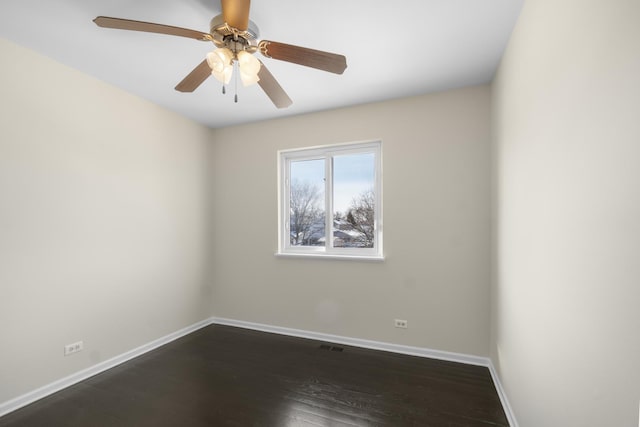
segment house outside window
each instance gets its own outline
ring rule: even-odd
[[[278,152],[279,170],[279,255],[331,257],[339,258],[382,259],[382,182],[381,141],[345,144],[282,151]]]

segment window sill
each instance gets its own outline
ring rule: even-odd
[[[356,261],[375,262],[384,262],[384,256],[372,255],[361,256],[355,255],[331,254],[319,253],[315,254],[311,253],[290,253],[276,252],[275,257],[290,258],[322,259],[331,260]]]

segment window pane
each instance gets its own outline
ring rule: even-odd
[[[295,246],[326,246],[325,229],[325,159],[290,161],[290,192],[289,196],[290,206],[290,245]]]
[[[363,154],[341,155],[333,157],[333,224],[334,228],[333,237],[333,247],[373,248],[375,240],[375,153],[361,153]]]

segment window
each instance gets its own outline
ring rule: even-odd
[[[381,142],[368,142],[283,151],[279,152],[279,255],[304,255],[346,258],[382,259],[382,245]]]

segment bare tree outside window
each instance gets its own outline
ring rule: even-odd
[[[374,248],[375,232],[375,195],[372,190],[368,190],[353,198],[347,214],[346,219],[353,229],[361,234],[357,238],[359,247]]]
[[[291,245],[318,246],[324,245],[324,210],[322,207],[324,202],[323,197],[323,193],[319,187],[307,181],[302,181],[295,179],[291,181],[290,190],[290,241]]]
[[[339,211],[334,212],[333,225],[333,243],[334,247],[345,248],[373,248],[375,244],[375,237],[376,233],[375,226],[375,194],[373,190],[367,190],[352,199],[347,209],[345,214]]]

